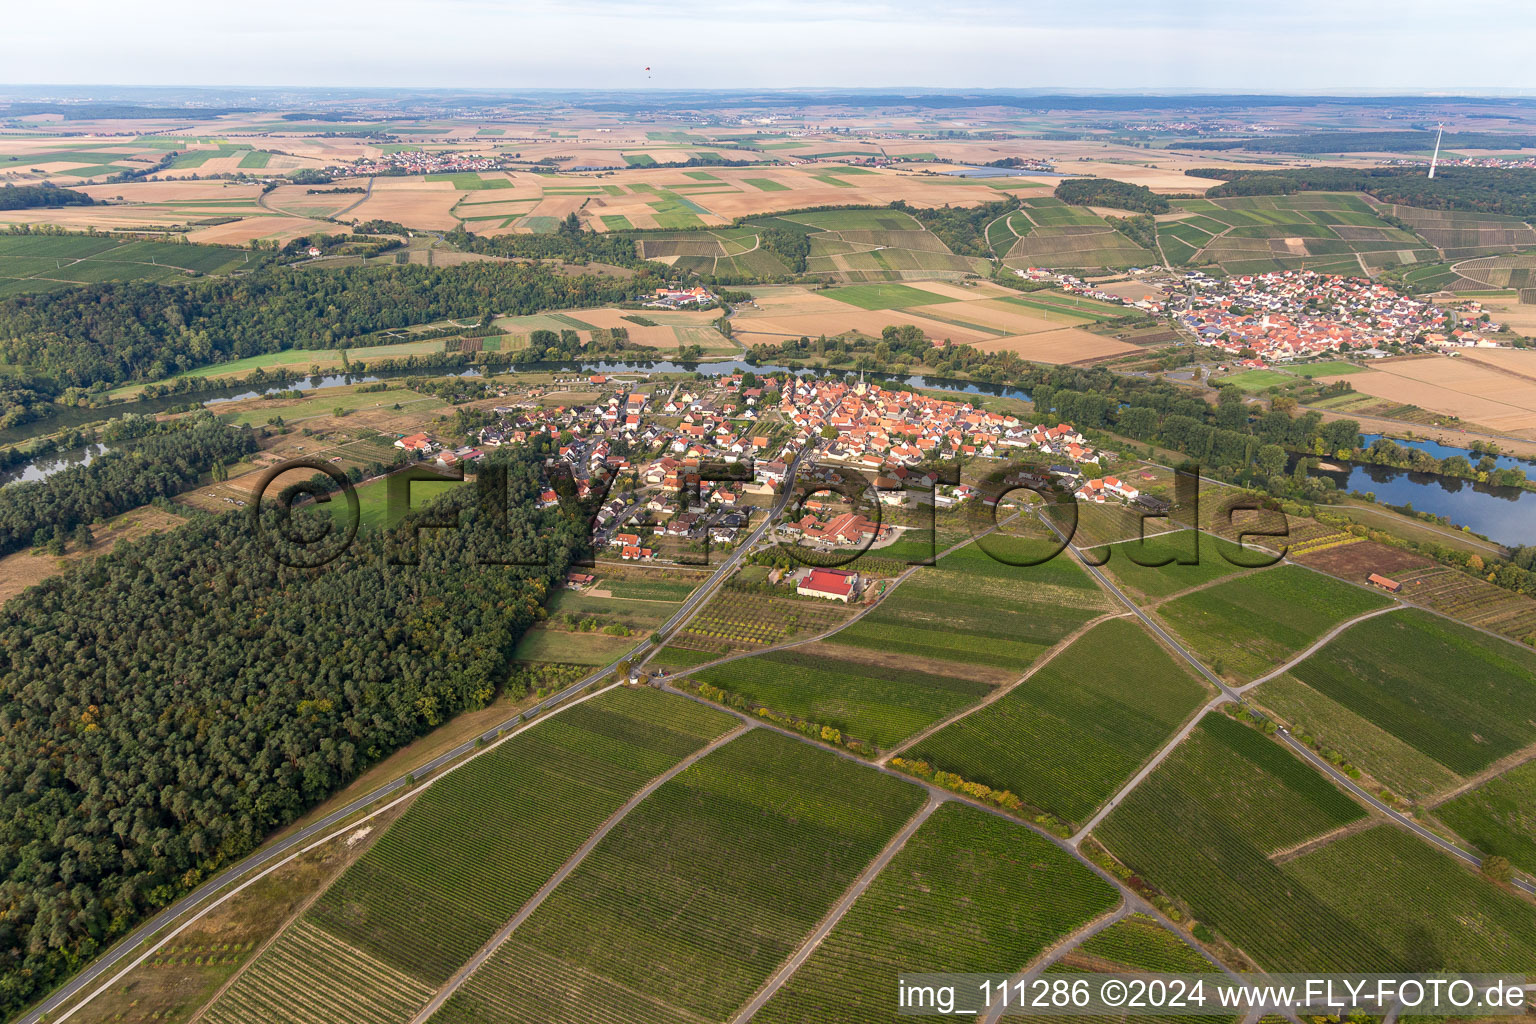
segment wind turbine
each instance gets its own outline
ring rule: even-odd
[[[1428,174],[1428,179],[1434,179],[1442,137],[1444,127],[1443,122],[1437,125],[1438,130],[1437,139],[1431,163]]]

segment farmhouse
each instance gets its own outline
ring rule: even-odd
[[[393,446],[409,451],[428,453],[436,449],[438,445],[430,436],[424,433],[418,433],[402,437],[396,440]]]
[[[1401,583],[1375,573],[1371,573],[1368,578],[1369,583],[1391,593],[1396,593],[1400,591],[1402,587]]]
[[[797,583],[796,591],[798,595],[819,597],[846,603],[850,601],[855,592],[858,580],[857,573],[830,569],[814,568]]]

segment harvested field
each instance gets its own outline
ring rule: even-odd
[[[1028,335],[990,339],[977,342],[974,347],[984,351],[1004,350],[1014,352],[1024,359],[1046,363],[1074,363],[1098,360],[1138,351],[1138,346],[1076,328],[1063,328],[1057,330]]]
[[[1411,357],[1379,361],[1370,370],[1348,376],[1349,382],[1357,392],[1423,408],[1497,430],[1536,438],[1536,353],[1490,350],[1452,359],[1442,356]]]

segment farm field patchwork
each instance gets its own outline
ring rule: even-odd
[[[1536,741],[1536,653],[1503,641],[1487,638],[1466,627],[1414,608],[1367,620],[1351,628],[1291,671],[1297,679],[1461,776],[1467,776]]]
[[[1144,541],[1130,541],[1091,550],[1086,554],[1095,561],[1107,559],[1105,565],[1121,585],[1147,601],[1155,601],[1194,587],[1210,583],[1232,574],[1268,565],[1275,557],[1262,552],[1250,552],[1232,542],[1203,531],[1181,530],[1173,533],[1153,536]],[[1152,564],[1166,559],[1175,560],[1163,565]],[[1194,564],[1180,564],[1180,560],[1192,560]]]
[[[1265,683],[1250,695],[1255,702],[1277,714],[1300,737],[1308,738],[1326,750],[1336,751],[1398,794],[1419,800],[1456,785],[1460,776],[1412,746],[1296,678],[1291,672]]]
[[[915,744],[903,757],[927,761],[935,767],[999,790],[1009,790],[1030,805],[1069,821],[1083,821],[1161,747],[1207,696],[1206,689],[1135,621],[1113,618],[1094,627],[1006,695]]]
[[[437,1017],[449,1024],[557,1024],[640,1020],[666,1022],[726,1020],[770,975],[923,802],[922,790],[833,754],[760,728],[715,751],[660,788],[625,818],[442,1009]]]
[[[695,674],[697,679],[743,697],[758,705],[822,725],[829,725],[852,737],[885,748],[978,700],[991,689],[990,681],[977,680],[972,673],[943,673],[921,661],[924,668],[901,664],[902,659],[862,658],[867,652],[823,642],[730,662]]]
[[[1044,651],[1107,607],[1107,599],[1075,561],[1057,556],[1035,565],[1004,564],[994,554],[1017,562],[1045,558],[1055,547],[1047,542],[993,535],[949,554],[937,566],[920,569],[871,613],[836,636],[836,643],[952,664],[957,675],[969,675],[969,666],[987,666],[1019,675]]]
[[[1295,565],[1280,565],[1172,599],[1159,607],[1158,612],[1218,674],[1242,681],[1258,676],[1302,651],[1335,625],[1391,603],[1387,598]]]
[[[1485,854],[1505,856],[1515,867],[1536,875],[1536,761],[1528,761],[1436,807],[1433,814]]]
[[[691,701],[647,689],[626,687],[608,692],[565,711],[505,742],[498,750],[475,759],[426,790],[405,815],[321,897],[305,919],[338,940],[424,982],[438,985],[495,933],[607,817],[647,782],[733,726],[733,718]]]
[[[1115,906],[1119,897],[1115,889],[1040,836],[998,817],[957,802],[947,802],[925,822],[808,959],[753,1019],[768,1024],[860,1024],[893,1021],[891,980],[904,972],[945,971],[1009,974],[1019,969],[1053,942]]]

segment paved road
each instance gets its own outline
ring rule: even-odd
[[[508,729],[571,700],[616,669],[623,661],[650,656],[654,651],[648,638],[620,657],[522,713],[514,715],[490,729],[352,801],[307,826],[258,850],[230,867],[151,918],[17,1020],[17,1024],[33,1024],[109,972],[155,934],[215,896],[245,874],[266,867],[308,841],[369,806],[432,777],[461,758],[473,755]],[[789,500],[792,482],[801,460],[799,454],[788,468],[782,495],[762,524],[731,554],[658,631],[664,634],[692,614],[723,582],[750,547],[758,541]]]
[[[733,1020],[733,1024],[745,1024],[759,1011],[810,956],[846,913],[914,834],[946,800],[930,790],[927,803],[891,841],[876,859],[872,861],[811,935],[804,940],[796,951],[774,974]]]
[[[429,1018],[483,965],[523,922],[531,916],[561,882],[579,866],[604,837],[608,835],[632,810],[663,785],[704,757],[754,728],[753,723],[744,722],[677,763],[669,770],[653,779],[607,819],[495,935],[439,989],[433,997],[412,1020],[410,1024],[421,1024]]]
[[[1285,673],[1320,650],[1344,631],[1366,620],[1404,608],[1402,604],[1394,603],[1384,608],[1378,609],[1349,620],[1337,626],[1304,651],[1272,671],[1242,686],[1236,688],[1235,692],[1242,694]]]
[[[1311,764],[1372,808],[1431,844],[1476,867],[1481,867],[1481,859],[1399,812],[1356,784],[1285,730],[1281,728],[1279,736]],[[1093,576],[1102,583],[1158,636],[1205,677],[1218,687],[1225,698],[1251,710],[1242,696],[1210,671],[1174,638],[1109,581],[1098,568],[1087,563],[1074,547],[1074,553]],[[1150,764],[1112,800],[1116,803],[1149,774],[1154,764]],[[1536,885],[1522,878],[1515,878],[1511,884],[1522,891],[1536,896]],[[1166,745],[1153,762],[1159,761],[1178,744]],[[1096,824],[1109,812],[1107,807],[1096,814],[1092,824]],[[1040,517],[1061,538],[1062,533],[1048,518]],[[1085,827],[1073,840],[1078,840],[1090,830]],[[1218,700],[1207,706],[1207,711],[1223,702]],[[1184,736],[1193,728],[1193,721],[1183,731]]]

